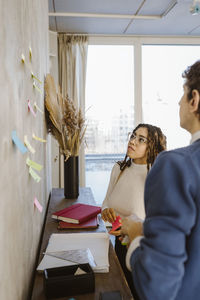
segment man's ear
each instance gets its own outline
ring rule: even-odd
[[[194,89],[193,91],[192,89],[192,98],[189,103],[190,105],[190,111],[196,113],[194,112],[198,112],[198,111],[200,100],[200,95],[198,91],[199,90]]]

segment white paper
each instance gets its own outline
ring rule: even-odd
[[[86,272],[79,268],[78,268],[76,272],[75,271],[74,275],[79,275],[86,274]]]
[[[49,240],[48,247],[47,245],[46,251],[47,253],[51,252],[60,251],[72,250],[77,249],[89,248],[94,258],[97,267],[93,267],[94,272],[105,273],[109,271],[108,251],[109,249],[109,234],[107,233],[66,233],[62,233],[64,234],[58,233],[60,234],[52,234]],[[42,271],[47,268],[51,268],[76,264],[56,257],[45,255],[44,256],[39,265],[37,269],[38,271]]]
[[[80,249],[77,249],[61,251],[47,252],[43,254],[51,256],[58,258],[71,262],[78,264],[82,264],[89,263],[91,267],[96,267],[96,264],[93,256],[89,248],[84,248]]]

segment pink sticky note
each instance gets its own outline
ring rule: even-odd
[[[28,109],[30,110],[34,117],[36,117],[36,114],[31,105],[30,100],[28,100]]]
[[[121,227],[121,217],[119,216],[117,216],[115,220],[112,224],[112,228],[111,231],[114,231],[120,227]]]
[[[43,209],[43,208],[35,196],[34,201],[34,203],[37,208],[41,213]]]

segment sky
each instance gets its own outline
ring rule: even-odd
[[[133,47],[129,46],[119,46],[112,48],[115,46],[89,46],[88,59],[86,89],[86,111],[88,107],[87,115],[95,117],[95,119],[109,121],[111,117],[119,113],[120,109],[126,110],[129,105],[134,103],[134,99],[133,94],[134,90],[133,81],[133,68],[129,68],[133,65]]]

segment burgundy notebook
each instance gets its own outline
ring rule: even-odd
[[[62,221],[59,221],[58,228],[59,229],[88,229],[97,228],[99,224],[98,219],[98,217],[96,216],[86,221],[79,224],[75,224]]]
[[[77,204],[71,205],[71,206],[53,213],[52,216],[52,218],[60,220],[66,222],[70,223],[79,224],[92,218],[93,217],[97,216],[97,214],[101,213],[101,207],[85,204],[79,203]]]

